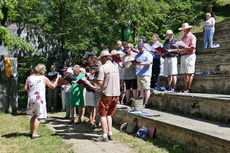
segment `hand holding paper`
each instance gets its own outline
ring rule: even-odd
[[[187,45],[182,41],[178,41],[175,43],[171,45],[175,46],[176,48],[183,49],[187,47]]]
[[[161,47],[159,47],[155,48],[155,49],[162,54],[167,53],[168,53],[168,50],[165,49]]]

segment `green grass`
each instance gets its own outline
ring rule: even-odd
[[[203,27],[204,21],[202,21],[196,25],[191,25],[194,27],[191,28],[191,32],[194,33],[195,33],[203,32]],[[230,18],[230,17],[222,16],[216,16],[216,23],[223,21]],[[176,39],[181,40],[181,38],[182,38],[184,34],[183,31],[179,31],[181,32],[175,33],[175,38],[178,38]]]
[[[14,116],[10,114],[1,113],[0,116],[0,152],[9,153],[16,153],[20,152],[25,153],[54,153],[52,152],[59,153],[72,153],[71,146],[70,144],[66,144],[60,136],[56,135],[52,131],[47,128],[46,128],[44,124],[40,124],[38,130],[38,134],[43,136],[41,138],[37,139],[31,139],[28,134],[29,132],[29,123],[30,119],[28,116],[21,114],[23,115],[18,115]]]
[[[217,0],[217,2],[220,6],[224,6],[228,4],[230,4],[230,0]]]

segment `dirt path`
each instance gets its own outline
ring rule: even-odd
[[[130,147],[125,144],[119,143],[116,139],[112,142],[95,142],[95,139],[97,139],[99,135],[99,133],[90,128],[87,124],[83,123],[83,124],[72,125],[68,125],[69,120],[64,119],[54,114],[49,114],[49,118],[46,120],[46,124],[49,129],[53,130],[57,134],[61,136],[67,143],[69,143],[74,144],[72,148],[74,152],[79,153],[93,153],[91,152],[98,153],[135,153],[136,151]],[[114,127],[112,131],[117,131]]]

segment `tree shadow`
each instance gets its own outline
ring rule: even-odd
[[[98,137],[99,131],[96,131],[92,128],[85,122],[84,122],[80,124],[70,124],[70,122],[63,118],[62,117],[52,116],[46,120],[45,124],[49,124],[53,126],[51,127],[55,129],[55,133],[51,135],[53,136],[57,136],[58,135],[62,137],[62,138],[67,140],[70,139],[90,140],[96,140]]]
[[[27,133],[23,133],[13,132],[15,133],[11,133],[0,136],[2,137],[9,138],[22,136],[29,137],[32,135]]]

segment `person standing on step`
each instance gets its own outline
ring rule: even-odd
[[[150,86],[152,71],[152,61],[153,59],[151,53],[144,48],[144,44],[140,43],[139,42],[138,47],[139,52],[135,57],[135,61],[137,61],[132,63],[136,66],[136,71],[137,81],[138,89],[140,90],[142,98],[143,104],[146,107],[144,108],[148,108],[149,107],[148,100],[150,96]]]
[[[125,91],[126,97],[126,103],[129,105],[131,105],[130,94],[130,90],[132,90],[132,92],[133,98],[137,98],[137,80],[135,67],[133,66],[131,61],[134,59],[137,54],[136,53],[132,51],[133,47],[133,44],[129,43],[127,43],[125,49],[127,50],[127,54],[123,57],[122,61],[124,69],[124,79],[126,87],[126,93]]]
[[[173,43],[176,43],[178,40],[174,38],[172,30],[167,30],[166,33],[167,40],[164,42],[163,47],[165,49],[169,51],[163,55],[164,59],[164,75],[168,76],[168,81],[169,89],[170,91],[174,91],[176,90],[177,76],[178,72],[177,67],[177,58],[178,54],[177,51],[178,51],[174,45],[173,47]],[[171,85],[172,84],[174,85]]]
[[[155,48],[159,47],[163,47],[163,46],[158,40],[159,37],[158,34],[154,34],[153,33],[152,38],[153,43],[149,45],[152,47],[152,51],[151,51],[153,58],[152,72],[151,83],[151,88],[157,88],[155,89],[159,88],[160,76],[159,78],[160,71],[161,57]]]
[[[204,24],[204,48],[213,48],[213,37],[215,30],[215,20],[213,17],[212,18],[210,13],[206,13],[206,20]]]
[[[120,94],[120,84],[119,71],[117,66],[111,62],[111,54],[107,51],[105,50],[101,52],[99,57],[98,57],[103,65],[100,67],[98,77],[93,81],[97,84],[102,86],[101,87],[102,95],[99,101],[98,108],[98,113],[100,117],[102,130],[102,134],[97,141],[100,141],[107,142],[108,140],[113,141],[112,130],[112,116],[115,112],[117,103],[118,103]],[[106,123],[108,128],[108,133],[106,130]]]
[[[195,72],[195,66],[196,56],[195,52],[197,39],[196,39],[195,35],[194,35],[190,32],[191,26],[190,27],[188,23],[183,23],[181,28],[179,28],[179,30],[183,30],[184,34],[184,35],[181,40],[187,45],[184,49],[183,47],[177,50],[181,51],[180,52],[181,56],[181,62],[180,73],[182,73],[184,74],[185,90],[184,92],[186,93],[191,92],[192,83],[193,79],[193,76]]]

